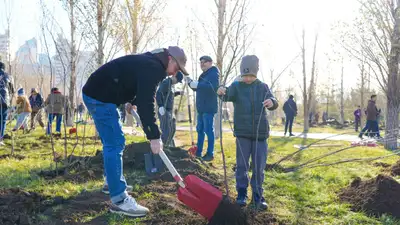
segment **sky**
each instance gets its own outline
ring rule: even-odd
[[[318,78],[321,83],[327,83],[330,75],[333,79],[334,83],[339,85],[341,67],[339,61],[333,63],[332,59],[339,59],[339,54],[335,53],[338,48],[332,39],[332,24],[339,20],[347,22],[352,21],[358,10],[357,0],[287,0],[283,1],[269,0],[250,0],[250,10],[247,15],[248,23],[255,27],[251,38],[252,43],[246,54],[256,54],[260,59],[260,70],[259,75],[260,79],[266,82],[270,82],[269,74],[272,69],[278,74],[300,51],[301,31],[304,27],[306,34],[307,69],[310,73],[312,48],[316,31],[319,37],[317,48],[317,56]],[[179,37],[179,43],[182,43],[187,34],[188,21],[192,21],[197,25],[202,47],[198,55],[214,55],[206,33],[202,30],[202,22],[212,27],[216,26],[214,0],[167,0],[167,7],[163,11],[166,21],[165,33],[166,37],[165,45],[176,45]],[[36,37],[39,42],[39,52],[44,52],[40,45],[40,9],[39,0],[0,0],[0,33],[3,33],[6,26],[5,13],[6,8],[4,4],[9,5],[11,9],[11,49],[13,54],[26,40]],[[299,90],[299,85],[302,81],[302,72],[300,57],[283,75],[279,81],[279,86],[283,89],[293,87]],[[348,90],[358,82],[358,75],[357,62],[345,56],[344,61],[344,85]],[[59,0],[45,0],[48,6],[58,17],[59,22],[68,32],[68,17],[61,5]],[[289,70],[293,71],[294,77],[289,76]],[[192,64],[188,62],[189,71]],[[216,35],[215,31],[210,33]]]

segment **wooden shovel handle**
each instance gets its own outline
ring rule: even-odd
[[[162,149],[159,153],[160,156],[162,160],[177,183],[183,188],[185,188],[185,185],[182,178],[173,165]]]

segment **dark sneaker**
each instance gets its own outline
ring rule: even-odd
[[[361,133],[358,137],[361,139],[363,139],[363,137]]]
[[[289,136],[291,137],[296,136],[294,134],[290,133]]]
[[[109,189],[108,185],[104,185],[102,189],[102,192],[105,194],[109,194]],[[129,185],[127,185],[126,190],[128,192],[132,192],[133,190],[133,186]]]
[[[238,195],[236,200],[236,204],[237,204],[241,207],[242,207],[246,206],[247,198],[247,189],[242,188],[237,190],[238,191]]]
[[[202,161],[213,161],[214,159],[214,157],[209,155],[205,155],[202,159],[204,160]]]
[[[111,209],[110,207],[110,212],[128,216],[133,217],[141,217],[146,216],[146,215],[149,211],[149,209],[138,204],[135,200],[135,199],[130,196],[129,196],[123,200],[120,204],[112,204]]]
[[[254,208],[259,211],[264,211],[268,209],[268,205],[265,200],[264,197],[262,197],[260,198],[258,194],[254,193],[253,194],[253,198],[250,206],[253,208]]]

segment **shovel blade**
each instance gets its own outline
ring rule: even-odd
[[[180,201],[209,220],[211,219],[214,213],[217,208],[223,197],[222,192],[208,183],[193,175],[189,175],[184,178],[184,182],[186,186],[185,188],[179,188],[177,194]]]

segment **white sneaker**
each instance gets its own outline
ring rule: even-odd
[[[135,200],[135,199],[130,196],[126,197],[121,204],[112,204],[111,209],[110,207],[110,212],[128,216],[133,217],[141,217],[146,216],[146,215],[149,211],[149,209],[138,204]]]
[[[5,146],[5,143],[2,141],[0,141],[0,146]]]

